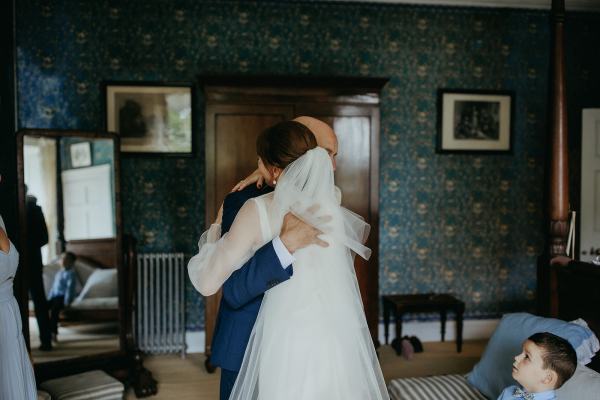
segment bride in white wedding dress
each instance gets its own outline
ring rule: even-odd
[[[284,217],[289,211],[324,232],[321,238],[329,243],[328,247],[310,246],[296,252],[292,278],[274,287],[266,292],[244,356],[244,360],[230,399],[235,400],[381,400],[389,398],[364,314],[353,263],[353,252],[364,258],[370,257],[370,250],[363,245],[370,226],[359,216],[340,206],[336,197],[332,165],[327,152],[318,146],[307,151],[285,168],[277,180],[274,192],[247,201],[239,212],[229,232],[216,242],[209,239],[201,248],[211,272],[204,276],[205,280],[223,281],[246,261],[256,250],[279,234]]]

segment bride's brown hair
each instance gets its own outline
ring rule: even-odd
[[[314,134],[304,125],[295,121],[284,121],[264,130],[259,136],[256,143],[257,153],[264,163],[276,167],[283,169],[311,149],[315,148],[317,144]]]

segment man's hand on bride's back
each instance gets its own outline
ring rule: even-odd
[[[327,247],[330,245],[317,237],[323,233],[323,232],[298,218],[292,213],[290,212],[285,215],[280,235],[281,240],[290,253],[292,253],[313,244],[323,247]]]

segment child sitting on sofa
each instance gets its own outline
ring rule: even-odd
[[[57,340],[59,314],[63,307],[69,306],[74,299],[75,295],[77,277],[74,268],[73,269],[76,259],[75,253],[67,252],[62,255],[61,263],[63,268],[55,275],[52,287],[48,296],[50,312],[50,325],[53,341]]]
[[[568,341],[551,333],[544,332],[531,335],[523,344],[522,353],[516,356],[512,369],[512,376],[522,387],[514,386],[506,387],[497,400],[511,400],[515,399],[534,400],[556,400],[555,390],[559,388],[574,374],[577,364],[576,352]]]

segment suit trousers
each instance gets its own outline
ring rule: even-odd
[[[224,369],[221,369],[220,388],[220,400],[228,400],[231,394],[234,385],[236,380],[239,373],[238,371],[232,371]]]
[[[55,334],[58,334],[58,327],[60,312],[64,307],[64,296],[56,296],[49,300],[50,314],[50,331]]]
[[[41,266],[34,266],[29,277],[29,284],[30,294],[34,304],[35,314],[39,329],[40,341],[42,345],[51,346],[51,335],[48,305],[44,288],[42,274],[42,270]]]

